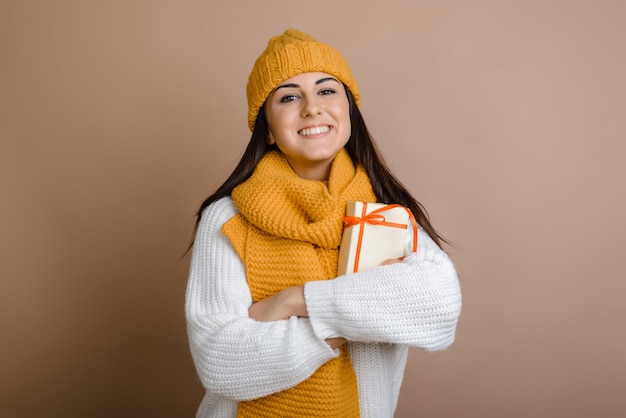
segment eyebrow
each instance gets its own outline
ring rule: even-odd
[[[286,83],[288,84],[283,84],[278,86],[273,90],[276,91],[281,88],[298,88],[302,87],[298,84],[294,83]],[[319,79],[315,82],[315,86],[325,82],[330,81],[336,81],[338,84],[339,82],[336,78],[332,77],[327,77]]]

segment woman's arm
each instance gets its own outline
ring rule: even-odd
[[[409,255],[400,262],[382,266],[367,271],[341,276],[334,280],[309,282],[305,286],[304,292],[307,311],[316,334],[321,338],[345,337],[349,341],[394,343],[420,347],[430,351],[446,349],[454,340],[456,327],[461,307],[461,293],[456,271],[450,259],[423,230],[419,228],[419,244],[417,253]]]
[[[311,317],[312,324],[319,337],[324,339],[334,348],[348,341],[398,343],[421,347],[431,351],[444,349],[452,343],[461,306],[461,294],[456,272],[450,259],[423,230],[419,229],[419,243],[418,252],[409,256],[387,261],[382,266],[372,270],[340,277],[334,280],[307,283],[305,287],[299,286],[291,287],[252,305],[249,310],[250,317],[263,321],[274,321],[292,316]]]
[[[337,356],[337,352],[315,335],[309,319],[293,317],[288,319],[270,322],[259,322],[247,316],[252,300],[246,280],[244,267],[229,241],[221,232],[222,224],[237,213],[231,198],[224,198],[214,203],[205,210],[198,228],[194,245],[186,297],[186,312],[191,353],[200,379],[208,391],[235,400],[254,399],[289,388],[304,380],[325,362]]]
[[[304,295],[304,286],[294,286],[285,289],[278,293],[253,304],[248,310],[250,318],[264,322],[288,319],[292,316],[308,317]],[[347,340],[338,336],[337,338],[328,338],[324,341],[333,349],[345,344]]]

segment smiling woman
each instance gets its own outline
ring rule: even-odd
[[[442,241],[419,204],[383,163],[358,109],[360,95],[350,68],[338,51],[293,28],[271,39],[252,69],[247,87],[249,124],[253,136],[238,166],[222,186],[202,203],[198,212],[186,301],[186,311],[191,352],[206,394],[196,416],[200,417],[393,417],[410,345],[431,351],[443,350],[453,342],[462,303],[456,270],[441,246]],[[404,205],[414,214],[418,224],[418,250],[405,257],[389,260],[370,270],[337,277],[338,254],[343,230],[343,221],[348,201],[380,202]],[[406,240],[416,242],[409,231]]]
[[[339,81],[328,74],[315,72],[316,73],[303,73],[289,79],[275,89],[270,95],[265,105],[266,115],[269,131],[268,140],[269,144],[275,144],[285,157],[294,172],[303,178],[313,180],[328,180],[333,159],[349,140],[351,129],[350,124],[349,105],[347,94]]]

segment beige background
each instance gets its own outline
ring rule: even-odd
[[[456,244],[449,249],[461,276],[465,302],[455,345],[446,352],[431,354],[412,349],[396,417],[625,417],[626,339],[624,332],[626,204],[626,1],[488,1],[190,1],[1,1],[0,6],[0,349],[0,417],[190,417],[203,394],[187,349],[183,305],[189,258],[180,258],[190,238],[196,207],[233,169],[250,137],[246,124],[245,83],[252,64],[270,37],[293,25],[339,48],[349,60],[362,90],[362,111],[389,164],[427,208],[436,226]]]

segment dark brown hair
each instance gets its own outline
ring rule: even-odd
[[[348,97],[350,114],[351,130],[351,136],[345,147],[354,164],[363,166],[367,173],[378,202],[400,204],[410,209],[419,224],[441,248],[442,242],[449,243],[432,226],[425,208],[410,194],[406,188],[392,173],[379,153],[371,135],[349,89],[344,86]],[[234,188],[248,179],[252,174],[257,164],[267,152],[278,147],[267,143],[268,128],[263,105],[259,111],[250,141],[242,157],[237,166],[228,178],[215,192],[202,202],[196,216],[194,235],[197,229],[204,209],[214,202],[225,196],[230,196]],[[192,241],[187,251],[194,245]]]

